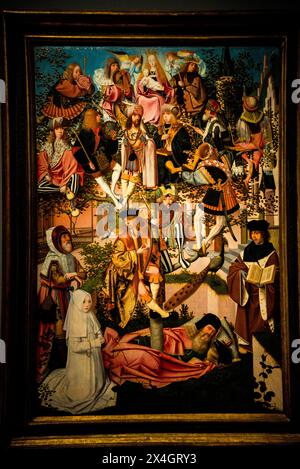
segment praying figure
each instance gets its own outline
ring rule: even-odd
[[[113,385],[110,381],[104,368],[101,351],[101,347],[104,341],[100,325],[92,309],[92,300],[90,294],[78,288],[72,295],[64,325],[68,350],[68,355],[66,368],[53,370],[39,387],[39,392],[42,406],[50,407],[76,415],[100,410],[116,405],[116,393],[112,390]]]

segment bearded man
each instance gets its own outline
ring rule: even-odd
[[[129,116],[126,122],[126,126],[121,146],[121,156],[122,172],[121,181],[123,201],[123,206],[126,207],[129,200],[134,191],[136,184],[141,182],[146,189],[157,189],[158,177],[156,149],[153,139],[149,138],[142,123],[143,107],[139,105],[133,105],[129,113]]]
[[[126,105],[124,104],[124,100],[134,101],[134,92],[129,72],[125,69],[121,69],[119,60],[113,57],[107,58],[107,60],[100,83],[103,93],[103,97],[101,105],[104,112],[106,112],[110,119],[116,120],[123,127],[126,121]]]
[[[174,80],[176,84],[176,94],[177,102],[179,105],[184,107],[185,111],[193,116],[203,111],[207,97],[207,93],[201,77],[199,73],[199,60],[192,58],[187,58],[186,63],[181,73],[174,76]]]
[[[47,374],[49,368],[50,356],[55,354],[58,367],[65,366],[66,351],[65,340],[65,334],[63,330],[63,326],[66,315],[69,302],[69,289],[76,289],[82,285],[83,281],[86,277],[86,273],[80,263],[72,254],[73,249],[72,238],[70,233],[64,226],[61,225],[47,229],[46,237],[49,250],[42,267],[40,274],[41,286],[38,295],[38,302],[41,306],[49,295],[56,306],[56,318],[41,317],[39,323],[37,359],[37,381],[41,382]]]
[[[173,328],[163,328],[163,343],[160,350],[157,344],[155,349],[149,346],[151,333],[149,328],[126,334],[120,338],[118,333],[109,327],[105,329],[105,346],[102,351],[104,360],[104,366],[108,370],[111,380],[118,384],[122,384],[126,381],[139,382],[146,388],[161,388],[173,382],[183,381],[193,378],[199,378],[214,369],[218,364],[218,355],[216,346],[217,340],[229,347],[232,352],[233,361],[239,361],[234,334],[229,330],[228,323],[219,320],[216,315],[208,313],[194,324]],[[224,326],[228,330],[228,334],[224,334]],[[161,322],[161,317],[156,319]]]

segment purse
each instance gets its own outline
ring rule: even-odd
[[[137,158],[137,154],[136,156],[135,152],[131,152],[131,154],[129,156],[129,161],[131,161],[131,162],[136,160]]]
[[[57,306],[53,299],[51,295],[52,289],[50,285],[49,289],[48,294],[42,303],[40,304],[39,308],[39,312],[40,320],[45,323],[55,323],[57,319]]]

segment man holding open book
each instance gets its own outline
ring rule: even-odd
[[[238,304],[235,328],[236,333],[251,346],[251,338],[253,333],[267,331],[274,332],[274,327],[278,328],[279,310],[279,261],[277,253],[274,248],[273,244],[269,242],[270,235],[268,229],[269,223],[264,220],[252,220],[246,225],[250,232],[251,243],[245,249],[231,265],[229,269],[227,280],[229,292],[232,299]]]

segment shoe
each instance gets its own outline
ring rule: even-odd
[[[182,168],[188,171],[193,172],[194,172],[198,163],[199,159],[200,158],[196,159],[190,162],[191,163],[186,163],[182,165]]]
[[[164,310],[164,309],[159,306],[152,298],[147,304],[148,308],[153,311],[159,314],[162,318],[166,318],[169,317],[169,312]]]
[[[175,167],[173,163],[171,161],[167,161],[167,164],[166,162],[165,166],[172,175],[175,174],[180,173],[182,172],[182,168],[180,167]]]
[[[161,318],[161,316],[158,312],[151,310],[150,309],[149,317],[152,319],[157,319]]]
[[[202,245],[201,247],[203,256],[206,256],[206,252],[207,252],[205,240],[202,241]]]

